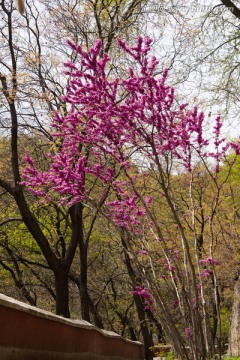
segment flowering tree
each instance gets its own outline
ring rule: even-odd
[[[73,263],[75,253],[81,244],[81,275],[75,273],[74,280],[81,292],[83,318],[89,321],[89,312],[94,320],[96,309],[92,300],[87,292],[88,250],[89,239],[96,216],[96,209],[89,205],[76,204],[73,208],[62,207],[57,209],[53,201],[49,207],[42,206],[36,210],[32,203],[32,199],[20,184],[22,180],[20,173],[22,166],[22,158],[21,150],[24,146],[22,134],[29,135],[27,145],[30,150],[40,155],[37,161],[41,161],[40,148],[51,145],[52,139],[49,133],[49,121],[54,109],[65,113],[65,103],[61,99],[65,84],[65,77],[61,75],[62,71],[58,65],[74,53],[66,46],[65,39],[69,38],[77,40],[81,32],[80,39],[86,44],[93,44],[94,38],[101,37],[105,50],[114,53],[113,42],[116,36],[122,32],[126,33],[126,28],[131,27],[131,33],[135,31],[137,19],[141,15],[142,1],[138,0],[116,2],[110,3],[99,0],[92,3],[88,1],[74,2],[56,1],[52,2],[46,1],[5,0],[0,2],[1,22],[0,36],[1,40],[0,89],[0,117],[1,139],[5,141],[4,152],[9,153],[9,158],[1,156],[1,166],[4,170],[0,177],[1,194],[6,191],[10,200],[17,204],[17,217],[19,222],[23,221],[34,240],[38,244],[45,267],[50,269],[49,281],[54,275],[56,308],[57,314],[69,317],[69,270]],[[3,221],[1,227],[7,228],[11,217],[4,209],[5,204],[1,201]],[[50,218],[52,213],[53,221],[48,233],[44,229],[46,222],[42,221],[42,217]],[[19,11],[25,13],[20,17],[15,8],[17,2]],[[97,186],[91,188],[97,197]],[[50,303],[46,302],[48,309],[52,308]],[[40,140],[36,133],[43,135]],[[84,223],[80,220],[81,216],[85,219]],[[30,139],[35,149],[30,144]],[[65,221],[66,227],[62,226]],[[81,279],[81,289],[79,285]]]
[[[180,358],[205,359],[213,355],[216,337],[220,342],[221,334],[218,287],[216,269],[221,263],[213,257],[216,240],[215,229],[215,219],[222,189],[225,179],[218,179],[220,162],[224,157],[230,145],[220,136],[221,124],[220,117],[217,117],[212,132],[212,146],[210,136],[204,136],[204,114],[195,109],[189,110],[187,104],[176,105],[173,88],[166,85],[167,69],[158,77],[154,75],[158,64],[157,58],[149,56],[151,40],[139,38],[135,47],[128,47],[122,40],[118,41],[120,48],[129,55],[134,64],[126,79],[112,78],[107,76],[109,58],[107,54],[101,56],[101,41],[97,41],[94,47],[88,52],[70,42],[70,46],[80,57],[80,66],[68,61],[65,65],[71,80],[64,99],[69,105],[69,111],[66,116],[56,115],[52,123],[57,146],[56,151],[48,155],[50,161],[48,170],[44,172],[39,171],[30,157],[26,157],[28,165],[23,172],[25,183],[34,194],[48,201],[57,196],[60,204],[66,203],[71,208],[77,204],[91,201],[91,188],[85,184],[88,179],[101,181],[105,190],[98,203],[94,204],[98,210],[102,205],[110,188],[117,197],[108,203],[104,213],[118,228],[124,241],[132,251],[132,258],[145,284],[137,284],[133,294],[142,297],[146,302],[146,311],[156,311],[163,325],[166,335]],[[201,197],[196,189],[203,177],[211,186],[211,194],[206,193],[203,186]],[[168,213],[164,220],[157,209],[160,201]],[[178,182],[181,178],[183,188],[178,189],[175,178],[180,168]],[[124,171],[124,180],[116,179],[116,174]],[[154,184],[153,197],[148,189],[149,183]],[[204,205],[207,201],[210,206],[207,212]],[[133,172],[132,163],[137,171]]]

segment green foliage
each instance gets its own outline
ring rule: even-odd
[[[168,360],[175,360],[175,355],[171,350],[167,355],[165,359]]]
[[[222,332],[222,336],[225,342],[228,338],[229,337],[229,333],[231,320],[231,311],[225,307],[222,307],[220,312],[221,314],[221,318]]]
[[[175,358],[175,356],[172,350],[171,350],[172,348],[170,344],[163,344],[159,343],[161,344],[157,344],[155,348],[155,352],[156,356],[160,358],[164,358],[168,360],[174,360]]]
[[[240,168],[240,155],[230,154],[227,159],[227,160],[223,165],[221,168],[220,174],[223,178],[227,176],[230,169],[229,179],[228,180],[232,183],[237,182],[237,184],[239,180]]]

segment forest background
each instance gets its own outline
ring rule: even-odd
[[[66,317],[81,318],[132,339],[144,341],[147,359],[152,359],[154,344],[170,343],[180,358],[211,358],[216,351],[220,358],[230,335],[230,354],[239,355],[239,336],[236,331],[239,320],[238,306],[234,300],[234,287],[237,302],[239,287],[239,165],[237,144],[239,111],[239,35],[240,1],[189,2],[173,1],[110,0],[26,1],[24,14],[20,17],[14,2],[2,0],[0,4],[0,119],[1,135],[0,184],[1,188],[0,241],[0,292]],[[74,182],[62,177],[64,166],[57,161],[70,153],[65,140],[74,128],[75,153],[64,167],[76,176]],[[117,79],[128,79],[109,103]],[[132,103],[139,109],[142,93],[147,99],[141,114],[133,111]],[[103,71],[100,62],[105,52],[112,58]],[[183,138],[186,134],[186,144],[172,144],[170,140],[175,136]],[[153,53],[160,63],[144,65],[143,59],[151,58]],[[102,136],[100,140],[94,132],[96,117]],[[139,40],[139,36],[152,38],[152,44]],[[91,56],[99,60],[93,64],[88,56],[91,47]],[[109,117],[109,127],[111,135],[103,126]],[[119,38],[134,49],[117,42]],[[157,128],[156,121],[161,121],[161,131]],[[205,118],[196,109],[205,110]],[[224,146],[228,142],[235,142],[235,146]],[[70,82],[74,77],[83,83]],[[101,39],[101,46],[96,44],[96,39]],[[70,122],[77,117],[80,123]],[[129,66],[135,74],[129,75]],[[221,138],[220,129],[227,139]],[[63,63],[69,65],[67,73]],[[217,114],[221,114],[222,127]],[[126,127],[127,135],[122,139]]]

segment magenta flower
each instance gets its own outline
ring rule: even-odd
[[[204,278],[206,278],[210,276],[211,274],[211,270],[206,269],[201,273],[201,277]]]
[[[154,309],[152,305],[153,305],[153,300],[152,295],[148,292],[150,291],[149,288],[145,287],[141,288],[140,286],[136,286],[134,291],[132,291],[132,294],[142,296],[140,297],[144,298],[147,304],[145,307],[145,310],[149,310],[153,311]]]
[[[190,327],[187,327],[185,330],[185,331],[187,335],[187,336],[192,337],[193,335],[193,334]]]
[[[86,52],[80,46],[68,41],[69,46],[78,54],[79,63],[65,62],[66,73],[70,78],[70,82],[63,100],[70,106],[69,114],[63,115],[56,113],[51,125],[54,130],[52,135],[56,142],[56,152],[48,154],[49,168],[45,172],[38,170],[30,156],[26,156],[27,167],[23,171],[24,183],[37,196],[49,198],[55,194],[60,196],[59,204],[65,201],[70,205],[87,199],[89,194],[86,184],[86,177],[91,176],[100,180],[104,185],[114,180],[115,172],[114,167],[110,166],[106,158],[110,157],[114,158],[121,168],[128,168],[130,159],[126,159],[125,148],[129,145],[141,156],[145,156],[157,165],[161,157],[170,152],[173,158],[178,159],[187,170],[191,172],[193,152],[201,157],[211,156],[215,161],[218,170],[220,160],[227,148],[220,135],[221,125],[220,117],[217,117],[214,129],[215,143],[215,152],[209,153],[205,150],[210,141],[203,137],[204,114],[196,108],[189,110],[186,103],[175,106],[175,100],[174,89],[166,84],[167,68],[159,78],[154,75],[158,61],[155,57],[149,57],[151,39],[139,37],[136,46],[130,47],[122,40],[118,40],[119,47],[135,61],[137,72],[130,68],[128,76],[124,79],[107,79],[107,63],[111,60],[107,54],[100,55],[101,49],[101,41],[97,40],[93,48]],[[139,226],[138,216],[144,216],[144,209],[138,209],[134,216],[129,213],[123,214],[127,206],[127,199],[123,198],[124,204],[118,204],[123,210],[114,211],[116,221],[119,226],[126,226],[127,222]],[[128,93],[127,97],[119,102],[122,93]],[[151,197],[147,197],[144,202],[148,206],[151,201]],[[129,198],[129,208],[132,200],[136,204],[136,200]]]

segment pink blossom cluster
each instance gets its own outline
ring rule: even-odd
[[[204,269],[201,274],[201,278],[207,278],[211,276],[212,272],[210,269]]]
[[[187,336],[191,338],[193,335],[192,331],[190,327],[188,327],[185,329],[185,333],[186,331]]]
[[[173,281],[177,281],[179,280],[176,272],[177,263],[182,263],[182,259],[181,257],[180,250],[177,249],[177,244],[175,243],[171,240],[172,242],[171,247],[167,250],[168,254],[164,259],[159,258],[158,262],[162,268],[162,272],[161,279],[168,279],[168,275],[171,275],[171,279],[175,280]]]
[[[118,195],[117,199],[106,203],[110,211],[109,216],[114,220],[115,224],[123,228],[134,231],[134,233],[138,233],[142,231],[144,225],[144,221],[146,213],[146,209],[142,206],[139,205],[139,200],[137,194],[129,195],[126,189],[127,184],[122,181],[116,180],[113,182],[113,186]],[[150,202],[149,198],[147,198],[146,203]]]
[[[216,260],[212,259],[212,257],[208,256],[206,256],[205,259],[203,259],[199,260],[199,263],[204,266],[208,265],[209,264],[220,265],[220,266],[222,265],[221,262],[220,262]]]
[[[148,255],[149,254],[148,250],[144,249],[140,250],[136,250],[135,251],[134,250],[135,254],[140,255]]]
[[[69,41],[69,45],[79,56],[79,65],[70,62],[64,63],[67,68],[66,73],[71,79],[63,98],[70,107],[66,115],[55,114],[52,124],[54,131],[52,135],[56,143],[56,152],[48,154],[50,167],[45,172],[38,170],[30,157],[26,156],[27,167],[23,171],[24,182],[35,195],[42,196],[49,196],[48,189],[60,195],[63,203],[65,200],[69,205],[82,200],[89,196],[88,189],[86,185],[86,177],[91,176],[100,180],[105,184],[113,180],[115,175],[114,167],[108,162],[109,156],[113,157],[122,167],[126,166],[126,156],[125,149],[129,145],[139,153],[150,158],[158,165],[161,157],[169,152],[177,159],[190,171],[192,167],[192,155],[195,151],[199,156],[206,156],[206,146],[210,142],[203,137],[203,128],[204,114],[198,111],[196,107],[192,110],[187,109],[187,104],[176,106],[173,88],[165,84],[168,70],[164,70],[160,77],[154,76],[158,62],[156,58],[149,56],[151,40],[139,37],[136,47],[128,47],[123,41],[118,40],[119,46],[135,61],[137,70],[129,69],[128,76],[124,79],[115,78],[111,79],[107,76],[110,57],[106,54],[101,55],[101,40],[96,41],[95,46],[88,51],[84,51],[81,46],[76,45]],[[207,154],[215,158],[218,165],[223,151],[218,148],[224,141],[220,136],[221,122],[218,116],[214,130],[215,143],[215,153]],[[118,223],[135,220],[128,214],[124,220],[120,209],[118,214],[115,213]],[[122,98],[122,93],[127,95]]]
[[[170,263],[172,262],[171,258],[166,258],[168,259],[164,259],[163,264],[164,266],[167,270],[168,271],[171,273],[174,271],[175,267],[173,264]]]
[[[199,262],[203,267],[204,265],[205,269],[202,271],[201,276],[203,278],[207,278],[211,276],[212,272],[212,270],[206,268],[209,265],[214,265],[219,266],[223,265],[218,261],[211,258],[213,257],[207,256],[203,259],[199,260]]]
[[[149,288],[145,287],[136,286],[134,291],[132,291],[133,296],[134,295],[138,295],[143,298],[144,298],[147,304],[145,307],[145,310],[153,310],[153,299],[151,294]]]
[[[221,265],[223,264],[219,262],[221,261],[216,260],[212,260],[214,259],[210,256],[206,256],[205,259],[199,260],[200,264],[206,266],[208,264]]]

